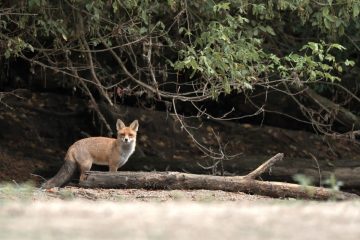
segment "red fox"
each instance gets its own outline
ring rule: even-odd
[[[80,180],[85,180],[85,172],[90,170],[92,164],[103,165],[109,165],[109,172],[116,172],[118,168],[124,165],[135,150],[136,142],[136,137],[139,125],[138,121],[136,120],[131,123],[129,127],[126,127],[124,123],[119,118],[116,123],[117,135],[117,139],[102,137],[91,137],[82,139],[76,142],[71,146],[69,148],[65,157],[65,162],[57,174],[52,178],[43,184],[41,187],[47,189],[55,187],[61,187],[71,179],[77,167],[80,169]]]

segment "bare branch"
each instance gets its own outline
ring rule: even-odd
[[[107,93],[102,86],[102,85],[96,74],[92,57],[89,46],[88,47],[87,41],[86,41],[83,36],[82,41],[82,43],[88,51],[87,53],[88,59],[90,66],[91,73],[93,77],[93,78],[96,82],[98,87],[98,89],[100,92],[105,98],[112,107],[113,105],[113,104],[109,97]]]

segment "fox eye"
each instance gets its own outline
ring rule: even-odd
[[[134,135],[133,134],[129,134],[129,137],[134,137]]]
[[[120,133],[120,136],[123,137],[126,135],[124,133]]]

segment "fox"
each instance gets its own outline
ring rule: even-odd
[[[92,137],[81,139],[77,141],[69,147],[64,159],[64,163],[56,175],[47,181],[42,186],[43,189],[48,189],[56,187],[61,187],[70,181],[76,170],[78,168],[80,172],[80,181],[85,180],[85,172],[91,170],[92,164],[101,165],[105,165],[109,166],[109,172],[115,172],[127,162],[130,156],[134,153],[136,145],[136,139],[139,126],[138,120],[135,120],[127,127],[122,120],[117,119],[116,126],[117,134],[117,138],[99,137]]]

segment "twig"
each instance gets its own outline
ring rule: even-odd
[[[112,107],[113,105],[113,104],[106,91],[104,91],[104,89],[101,83],[96,74],[92,57],[89,46],[84,37],[82,37],[82,42],[85,47],[88,51],[87,53],[88,59],[90,66],[90,70],[93,78],[96,82],[98,87],[98,89],[102,96],[106,97],[105,98]]]
[[[248,174],[244,176],[244,179],[254,179],[259,176],[270,168],[277,162],[282,160],[284,156],[284,154],[283,153],[279,153],[277,154],[265,162],[257,168]]]
[[[45,181],[46,181],[48,180],[43,177],[39,175],[31,173],[30,175],[36,177],[40,178]]]

